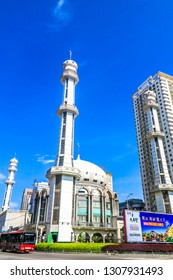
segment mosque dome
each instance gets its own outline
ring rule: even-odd
[[[79,182],[84,183],[88,183],[92,184],[105,186],[106,182],[106,174],[103,169],[96,165],[90,162],[82,160],[78,157],[75,161],[74,159],[74,167],[79,169],[81,172],[81,177],[79,180]]]

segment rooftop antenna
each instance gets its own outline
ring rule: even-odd
[[[71,50],[69,51],[70,55],[70,61],[72,58],[72,51]]]

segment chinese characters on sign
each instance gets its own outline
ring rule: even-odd
[[[124,217],[124,222],[126,234],[126,241],[129,242],[163,242],[172,243],[173,241],[173,215],[169,214],[149,212],[144,212],[129,210],[125,210]]]

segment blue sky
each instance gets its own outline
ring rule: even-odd
[[[15,1],[1,1],[0,18],[0,94],[1,98],[0,107],[0,127],[1,131],[0,144],[0,206],[2,203],[6,186],[4,182],[8,174],[9,160],[15,156],[19,160],[11,202],[11,208],[19,208],[24,188],[32,188],[33,180],[46,181],[45,173],[54,163],[57,150],[60,120],[56,115],[56,111],[62,101],[63,86],[59,83],[62,72],[62,63],[69,58],[69,49],[73,54],[73,58],[79,65],[78,73],[80,81],[76,87],[76,105],[79,110],[79,115],[76,119],[75,126],[75,159],[77,155],[77,143],[80,143],[80,149],[81,159],[93,162],[99,166],[104,166],[104,170],[113,173],[114,190],[118,192],[120,202],[125,200],[128,194],[133,192],[133,197],[142,198],[142,189],[140,177],[136,138],[132,102],[132,95],[146,78],[160,71],[173,75],[173,4],[172,0],[106,0],[90,0],[86,1],[76,0],[45,0]]]

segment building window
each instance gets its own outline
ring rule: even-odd
[[[99,216],[93,216],[93,222],[96,223],[100,223],[101,221],[101,217]]]
[[[101,199],[99,191],[95,190],[93,193],[93,222],[100,223],[101,221],[102,212],[101,203]]]
[[[60,156],[59,159],[59,166],[63,166],[64,161],[64,157],[62,156]]]
[[[165,178],[165,176],[163,175],[161,175],[161,183],[164,184],[166,183]]]
[[[60,175],[58,175],[56,176],[55,189],[61,189],[61,184],[62,176]]]
[[[63,125],[62,132],[62,138],[65,138],[65,135],[66,127],[67,126]]]
[[[77,221],[80,223],[89,221],[88,220],[88,194],[86,190],[85,189],[81,189],[78,191],[78,195],[77,210]]]
[[[80,223],[87,222],[87,216],[83,215],[79,215],[78,217],[78,221],[79,223],[82,222]]]
[[[66,123],[67,112],[64,112],[63,115],[63,124],[67,124]]]
[[[66,79],[65,84],[65,98],[67,98],[68,92],[68,79]]]
[[[46,200],[43,198],[41,198],[41,202],[40,213],[39,221],[42,222],[40,221],[44,221],[45,208]]]
[[[110,202],[106,202],[106,209],[110,210],[111,209],[111,205]]]
[[[64,154],[65,150],[65,140],[63,138],[61,141],[61,149],[60,153],[63,154]]]

